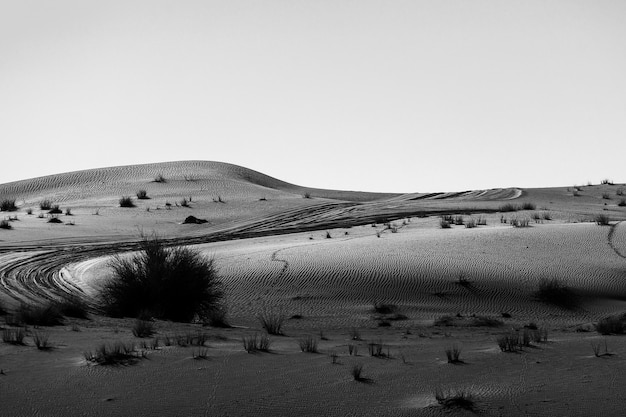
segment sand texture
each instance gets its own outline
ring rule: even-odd
[[[10,313],[0,318],[3,332],[14,328],[10,314],[23,303],[36,305],[73,295],[81,298],[92,308],[89,319],[66,318],[63,325],[43,328],[27,327],[24,345],[0,344],[0,416],[267,415],[436,416],[440,415],[535,416],[623,415],[626,347],[622,335],[603,336],[594,330],[599,319],[626,312],[626,207],[619,206],[622,184],[534,189],[513,188],[454,192],[390,194],[312,189],[291,184],[245,168],[218,162],[184,161],[97,169],[0,184],[0,199],[16,199],[17,211],[0,213],[12,227],[0,230],[0,305]],[[155,321],[159,347],[150,349],[130,332],[135,319],[108,319],[98,308],[99,289],[111,274],[108,262],[112,255],[133,256],[143,235],[155,232],[170,245],[187,245],[215,259],[227,296],[230,328],[220,329],[194,324]],[[146,356],[123,366],[88,365],[83,354],[103,342],[130,341]],[[242,347],[241,337],[264,333],[256,315],[268,309],[285,315],[284,336],[271,336],[271,351],[249,354]],[[502,352],[495,339],[513,331],[523,332],[525,327],[545,329],[549,337],[513,353]],[[474,410],[446,407],[435,400],[435,390],[462,390],[473,395]],[[546,302],[536,294],[542,280],[557,280],[573,294],[567,304]],[[202,346],[165,345],[165,340],[176,335],[201,333],[208,337]],[[441,229],[441,215],[486,222],[470,229],[461,224]],[[318,341],[318,353],[301,353],[298,340],[307,335]],[[33,346],[36,333],[47,332],[54,347],[43,352]],[[51,214],[39,207],[44,199],[60,206],[59,223],[50,223]],[[449,364],[444,351],[455,344],[462,349],[462,363]],[[364,377],[355,381],[350,370],[362,364]],[[121,196],[131,196],[135,207],[120,207]],[[607,355],[595,356],[591,346],[606,345]],[[208,222],[200,224],[182,224],[189,215]],[[608,215],[609,226],[596,225],[597,215]],[[371,356],[367,349],[381,344],[383,355]],[[145,190],[149,199],[137,199],[137,191]],[[513,223],[526,221],[529,227],[512,227]],[[375,311],[376,306],[387,305],[390,311]]]

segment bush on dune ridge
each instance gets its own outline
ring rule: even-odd
[[[145,238],[141,243],[141,250],[131,258],[123,258],[118,255],[114,256],[109,264],[113,271],[112,278],[105,284],[101,296],[105,311],[110,315],[117,317],[137,317],[142,313],[147,313],[156,318],[185,322],[189,322],[198,317],[202,320],[216,310],[224,308],[223,301],[224,296],[221,282],[219,281],[213,260],[203,257],[199,252],[183,247],[167,248],[159,238]]]

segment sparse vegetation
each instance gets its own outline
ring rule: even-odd
[[[85,352],[84,355],[86,361],[102,365],[111,365],[132,364],[138,359],[145,356],[136,352],[134,344],[130,343],[124,343],[119,341],[112,344],[101,344],[92,352]]]
[[[451,223],[449,221],[442,219],[440,219],[439,226],[440,224],[440,228],[444,229],[448,229],[451,228]]]
[[[305,192],[303,195],[303,198],[307,199],[311,199],[311,194],[309,192]]]
[[[190,201],[186,198],[184,198],[180,201],[180,205],[183,207],[188,207],[186,208],[190,207],[189,202]]]
[[[603,193],[602,196],[602,198],[607,200],[611,200],[611,197],[609,193]]]
[[[217,308],[222,308],[223,296],[222,285],[219,281],[213,260],[205,258],[201,253],[186,247],[176,247],[168,248],[158,237],[145,238],[141,243],[141,250],[129,259],[118,255],[113,257],[109,264],[113,271],[112,278],[103,286],[102,299],[105,311],[110,315],[118,317],[138,317],[140,313],[145,312],[156,318],[187,322],[197,317],[203,319]]]
[[[534,203],[530,202],[524,202],[521,207],[523,211],[524,210],[534,210],[536,209],[536,205]]]
[[[601,182],[602,185],[614,185],[614,182],[612,180],[608,179],[603,179]]]
[[[135,207],[135,205],[132,199],[132,197],[128,196],[124,196],[119,199],[119,206],[125,208],[130,208]]]
[[[514,332],[510,332],[510,333],[498,336],[496,340],[498,345],[502,352],[518,352],[521,348],[521,343],[520,338],[518,333]]]
[[[66,208],[65,213],[66,216],[72,216],[72,213],[71,208]]]
[[[243,336],[242,340],[244,348],[248,353],[252,353],[256,351],[261,351],[265,352],[269,351],[269,349],[271,342],[268,335],[266,334],[259,336],[256,334],[252,336]]]
[[[133,335],[140,338],[144,338],[152,336],[154,333],[154,323],[148,320],[136,319],[134,324],[132,330]]]
[[[49,223],[58,224],[63,223],[63,222],[57,215],[54,215],[50,216],[47,222]]]
[[[298,340],[299,346],[302,352],[309,353],[317,353],[318,351],[318,340],[312,336],[310,335],[306,335]]]
[[[595,221],[597,225],[606,226],[606,225],[610,225],[610,220],[608,215],[603,214],[599,214],[594,217],[594,221]]]
[[[89,307],[85,301],[76,295],[68,295],[58,302],[54,303],[55,306],[60,312],[63,316],[85,319],[88,318]]]
[[[381,340],[379,340],[375,342],[369,342],[368,345],[368,351],[370,356],[375,357],[380,357],[378,358],[386,357],[389,355],[384,353],[384,347],[385,347]]]
[[[137,191],[136,195],[138,199],[149,199],[147,192],[145,189],[140,189],[142,190]]]
[[[5,199],[0,202],[0,211],[4,211],[9,212],[17,211],[16,200],[14,199]]]
[[[42,350],[48,350],[51,348],[51,344],[49,342],[49,332],[35,331],[33,333],[33,340],[37,349]]]
[[[261,324],[268,334],[275,335],[282,335],[282,327],[286,319],[284,312],[271,309],[266,309],[257,315],[257,317]]]
[[[24,345],[25,330],[21,327],[16,328],[7,328],[3,329],[2,334],[2,339],[4,343],[16,345]]]
[[[535,296],[541,301],[545,303],[567,308],[573,307],[575,303],[575,294],[561,279],[557,278],[548,279],[543,277],[539,283],[538,288],[535,293]]]
[[[441,388],[437,388],[435,392],[435,400],[446,409],[453,409],[458,408],[473,411],[475,408],[475,401],[472,394],[470,392],[463,390],[444,390]]]
[[[530,227],[530,221],[528,218],[516,219],[518,218],[514,218],[510,220],[510,223],[513,227],[518,228],[525,228]]]
[[[511,203],[506,203],[508,204],[501,205],[499,209],[500,212],[511,212],[518,211],[520,207]]]

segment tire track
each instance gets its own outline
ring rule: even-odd
[[[624,259],[626,259],[626,255],[621,253],[619,249],[616,246],[614,242],[614,235],[617,228],[623,221],[618,221],[616,224],[612,225],[608,234],[608,243],[614,252],[620,257]]]

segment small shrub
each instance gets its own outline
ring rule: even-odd
[[[200,347],[197,351],[195,349],[192,353],[192,358],[195,359],[201,359],[203,360],[208,359],[208,348],[204,347]]]
[[[154,323],[147,320],[137,319],[134,324],[132,330],[133,335],[140,338],[151,337],[154,333]]]
[[[129,208],[135,207],[135,205],[131,197],[129,196],[124,196],[119,199],[119,205],[120,207]]]
[[[601,182],[602,185],[614,185],[614,182],[612,180],[608,179],[603,179]]]
[[[225,304],[221,303],[206,313],[204,320],[204,324],[208,325],[212,327],[223,328],[229,328],[231,327],[227,319],[227,308]]]
[[[350,356],[355,355],[353,356],[358,356],[358,346],[354,344],[348,344],[348,352]]]
[[[454,326],[455,322],[455,321],[454,317],[448,315],[444,315],[439,317],[434,320],[433,325],[436,326]]]
[[[51,215],[47,222],[49,223],[58,224],[63,223],[63,221],[56,215]]]
[[[515,331],[504,335],[498,336],[496,340],[498,345],[502,352],[518,352],[521,348],[521,343],[519,335]]]
[[[153,182],[160,183],[166,183],[167,181],[163,175],[162,174],[158,174],[154,179]]]
[[[534,210],[536,209],[536,205],[534,203],[530,202],[524,202],[521,207],[523,211],[524,210]]]
[[[184,198],[180,201],[180,205],[183,207],[190,207],[189,204],[189,200],[188,200],[185,198]]]
[[[619,334],[623,334],[626,332],[626,328],[625,324],[626,318],[623,314],[622,316],[611,316],[603,318],[594,326],[597,332],[603,335]]]
[[[384,352],[384,346],[381,340],[376,341],[378,342],[372,342],[368,343],[368,351],[370,356],[375,357],[384,357],[386,356]]]
[[[37,349],[42,350],[47,350],[51,348],[51,346],[49,342],[49,334],[50,333],[46,332],[35,331],[33,334],[33,340]]]
[[[309,335],[303,337],[298,340],[301,351],[307,353],[317,353],[318,351],[318,343],[317,339]]]
[[[14,318],[17,322],[35,326],[54,326],[63,324],[63,316],[58,307],[53,303],[40,306],[30,306],[23,304],[19,307]]]
[[[575,300],[575,295],[571,289],[559,279],[555,278],[550,279],[544,278],[539,283],[538,288],[535,293],[535,296],[541,301],[545,303],[567,308],[573,307]]]
[[[441,388],[437,388],[435,392],[435,398],[438,403],[447,409],[454,409],[459,408],[471,411],[475,410],[475,402],[471,393],[467,391],[462,390],[458,390],[454,391],[450,390],[445,391]]]
[[[618,202],[618,206],[623,207],[625,207],[626,205],[626,199],[621,199],[619,203]]]
[[[482,226],[488,225],[487,224],[487,219],[485,217],[481,216],[479,216],[477,221],[477,225]]]
[[[611,197],[609,193],[603,193],[602,196],[602,198],[607,200],[611,200]]]
[[[360,331],[356,328],[352,328],[350,331],[350,339],[353,340],[359,341],[362,340]]]
[[[12,229],[12,226],[8,220],[4,219],[2,220],[0,220],[0,229],[3,229],[8,230]]]
[[[591,346],[595,356],[597,357],[612,356],[612,355],[608,350],[608,346],[606,338],[605,339],[604,337],[603,342],[597,342],[591,341]]]
[[[72,216],[72,213],[71,208],[66,208],[65,213],[66,216]]]
[[[618,196],[622,196],[625,195],[625,192],[623,188],[619,188],[616,192],[617,197]]]
[[[546,211],[547,212],[543,212],[542,215],[543,220],[547,220],[548,221],[552,220],[552,216],[551,213]]]
[[[242,340],[244,348],[248,353],[252,353],[256,351],[261,351],[265,352],[269,351],[269,349],[271,342],[268,335],[264,334],[259,337],[256,333],[255,335],[251,336],[243,336]]]
[[[24,345],[25,330],[20,327],[16,328],[7,328],[3,329],[2,334],[2,338],[3,342],[10,344],[17,345]]]
[[[475,228],[477,225],[477,221],[472,218],[469,219],[469,220],[465,222],[465,227],[468,228]]]
[[[92,352],[85,352],[84,355],[86,361],[102,365],[110,365],[131,364],[144,355],[137,355],[134,344],[127,344],[119,341],[113,344],[101,344]]]
[[[33,210],[32,208],[28,208],[26,211],[27,215],[31,215],[33,214]]]
[[[0,202],[0,211],[4,211],[9,212],[17,211],[17,207],[15,204],[16,200],[14,199],[5,199]]]
[[[85,319],[88,318],[88,314],[89,308],[86,302],[78,296],[74,295],[70,295],[65,297],[61,300],[55,303],[55,305],[62,315],[69,317]]]
[[[516,219],[511,219],[510,223],[513,227],[518,228],[525,228],[530,227],[530,221],[528,218],[524,218],[520,219],[514,218]]]
[[[51,209],[49,210],[49,214],[61,214],[63,213],[59,205],[53,205]]]
[[[361,364],[354,364],[351,368],[351,374],[354,380],[360,382],[364,380],[363,375],[363,365]]]
[[[329,231],[326,231],[326,238],[328,239],[332,238],[332,237]]]
[[[457,225],[462,225],[464,224],[464,220],[463,216],[455,216],[454,220],[454,224]]]
[[[282,311],[270,310],[263,310],[257,317],[260,322],[263,329],[265,329],[268,334],[275,335],[282,335],[282,327],[286,319],[286,315]]]
[[[500,320],[495,318],[483,316],[472,317],[471,326],[478,327],[501,327],[504,323]],[[503,317],[505,317],[504,314],[508,314],[503,312]]]
[[[451,227],[451,223],[443,219],[441,219],[439,223],[440,227],[440,228],[445,229],[450,229]]]
[[[374,312],[380,314],[392,314],[397,311],[397,306],[392,304],[387,304],[376,302],[373,307]]]
[[[137,191],[136,195],[138,199],[148,199],[151,197],[148,197],[147,192],[146,190],[142,189],[138,191]]]
[[[311,194],[308,192],[306,192],[303,194],[303,198],[308,199],[312,198],[311,197]]]
[[[508,203],[501,206],[500,205],[499,211],[502,212],[512,212],[517,211],[519,210],[519,206],[509,203]]]
[[[52,201],[48,199],[43,199],[45,200],[40,201],[39,206],[41,210],[50,210],[52,207]]]
[[[457,344],[453,344],[453,345],[445,349],[445,353],[447,358],[448,363],[456,364],[464,362],[460,359],[461,349]]]
[[[332,365],[333,364],[337,364],[338,362],[338,354],[335,352],[331,352],[330,356]]]
[[[599,214],[594,217],[594,221],[595,221],[597,225],[606,226],[606,225],[610,225],[610,220],[608,216],[608,215],[603,214]]]

